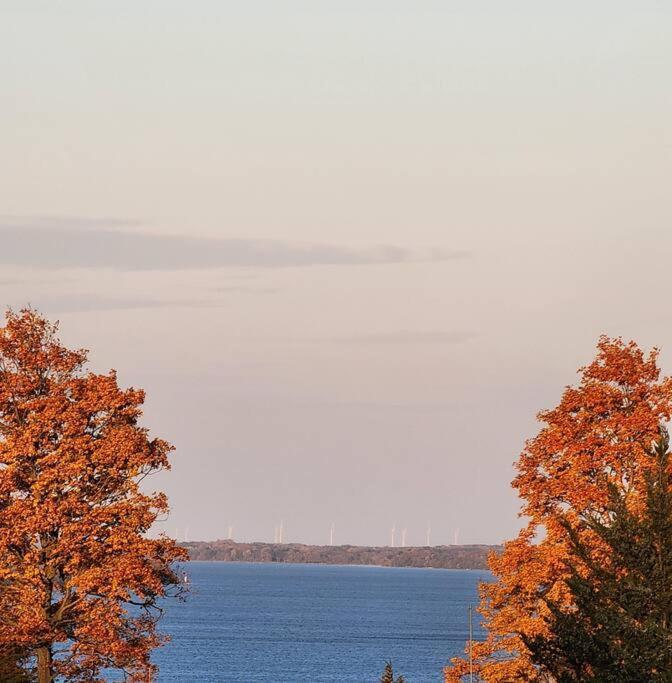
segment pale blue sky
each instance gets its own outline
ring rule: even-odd
[[[232,523],[239,538],[269,540],[282,517],[289,540],[326,541],[333,520],[341,542],[385,543],[390,525],[407,526],[409,543],[421,542],[429,518],[436,542],[450,542],[457,526],[463,541],[497,542],[514,533],[518,524],[511,465],[526,438],[535,434],[534,413],[554,403],[603,332],[662,346],[664,367],[672,372],[668,262],[672,248],[670,182],[672,175],[672,5],[666,2],[307,1],[0,1],[0,297],[7,306],[30,302],[59,319],[67,342],[91,348],[95,368],[117,367],[122,381],[148,389],[147,424],[177,445],[174,473],[157,481],[171,496],[174,512],[167,529],[190,527],[191,538],[216,538]]]

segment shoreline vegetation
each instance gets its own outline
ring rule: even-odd
[[[202,561],[348,565],[450,569],[488,569],[487,558],[492,553],[501,553],[502,545],[467,545],[404,547],[380,547],[345,545],[327,546],[292,543],[281,544],[261,542],[245,543],[228,540],[218,540],[210,542],[202,541],[184,542],[179,545],[189,552],[191,560]]]

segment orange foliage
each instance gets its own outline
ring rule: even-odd
[[[672,409],[672,379],[660,379],[656,349],[646,357],[635,343],[603,337],[599,340],[597,358],[581,371],[581,381],[577,387],[567,387],[557,408],[538,414],[543,427],[535,438],[527,442],[517,464],[518,473],[513,483],[523,500],[521,514],[530,520],[515,539],[506,543],[502,555],[490,557],[490,566],[497,582],[482,585],[480,609],[488,635],[484,642],[473,643],[474,670],[482,680],[494,683],[540,682],[550,680],[546,674],[533,666],[520,636],[531,636],[544,632],[543,616],[546,608],[540,596],[548,595],[561,602],[566,595],[564,561],[567,557],[567,531],[558,521],[563,516],[580,529],[580,521],[587,512],[601,513],[609,482],[626,491],[634,509],[638,506],[638,494],[643,490],[642,474],[651,462],[648,451],[653,441],[659,438],[659,425],[670,420]],[[445,671],[446,683],[463,681],[469,670],[468,660],[458,657]]]
[[[101,667],[124,669],[132,681],[147,681],[153,672],[148,656],[163,640],[156,630],[157,599],[180,589],[170,564],[186,557],[184,552],[166,537],[151,539],[145,535],[159,515],[167,513],[167,500],[162,493],[145,494],[138,484],[149,473],[168,468],[169,443],[149,437],[147,430],[138,425],[144,396],[141,390],[118,388],[115,372],[103,375],[83,371],[87,353],[65,349],[56,336],[56,327],[29,309],[18,314],[8,313],[5,327],[0,329],[0,647],[25,646],[39,658],[40,681],[61,675],[72,681],[99,681]]]

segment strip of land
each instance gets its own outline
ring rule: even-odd
[[[264,543],[241,543],[229,540],[218,540],[210,542],[188,542],[180,544],[189,551],[192,560],[204,561],[278,563],[332,564],[345,565],[371,565],[391,567],[413,567],[455,569],[486,569],[488,554],[501,552],[502,546],[486,545],[464,545],[409,547],[372,547],[347,545],[333,546],[321,546],[292,543],[288,544]]]

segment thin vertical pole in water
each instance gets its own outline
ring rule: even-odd
[[[469,677],[470,683],[473,683],[473,653],[472,649],[473,635],[473,610],[471,604],[468,609],[469,621],[469,670],[470,672]]]

